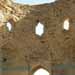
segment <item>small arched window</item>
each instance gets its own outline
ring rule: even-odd
[[[44,25],[41,23],[39,21],[35,28],[35,34],[39,36],[42,36],[44,33]]]
[[[63,28],[65,30],[69,30],[69,26],[70,28],[69,23],[69,19],[67,19],[64,21]]]
[[[9,21],[8,23],[7,21],[6,26],[8,29],[8,31],[11,31],[12,29],[12,25]]]
[[[50,75],[48,71],[42,68],[41,68],[37,70],[32,74],[35,75]]]

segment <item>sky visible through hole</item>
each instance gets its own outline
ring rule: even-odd
[[[40,68],[42,69],[38,69],[36,72],[35,71],[33,75],[50,75],[49,72],[44,69]]]
[[[15,2],[23,4],[35,5],[39,4],[48,3],[55,2],[57,0],[15,0]]]

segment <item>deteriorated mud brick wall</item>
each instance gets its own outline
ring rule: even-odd
[[[18,70],[4,71],[0,74],[5,75],[33,75],[33,72],[38,69],[40,68],[44,68],[52,75],[74,75],[75,73],[75,69],[73,68],[60,68],[62,69],[52,68],[58,65],[74,65],[75,63],[75,1],[73,0],[60,0],[58,1],[54,2],[56,3],[47,4],[32,6],[31,5],[32,9],[30,12],[30,14],[27,14],[27,16],[15,24],[14,30],[11,32],[4,32],[0,33],[0,50],[1,50],[0,54],[2,55],[1,58],[1,66],[5,66],[9,68],[18,67],[25,67],[25,70]],[[37,20],[38,20],[42,23],[43,23],[45,27],[45,31],[42,37],[38,37],[35,33],[35,27],[37,24]],[[64,29],[62,28],[64,20],[68,19],[66,18],[69,18],[70,25],[70,29],[68,31],[64,31]]]

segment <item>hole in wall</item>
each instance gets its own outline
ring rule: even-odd
[[[64,30],[68,31],[70,27],[69,23],[69,19],[67,19],[64,21],[63,28]]]
[[[35,28],[35,34],[39,36],[42,36],[44,33],[44,25],[42,23],[38,22]]]
[[[4,57],[2,62],[6,62],[8,60],[5,58]]]
[[[42,68],[41,68],[37,70],[32,74],[35,75],[50,75],[48,71]]]
[[[10,31],[12,30],[12,25],[9,21],[8,23],[7,21],[6,26],[9,32]]]

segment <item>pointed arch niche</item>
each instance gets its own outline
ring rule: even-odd
[[[69,19],[65,19],[63,25],[63,29],[67,31],[71,28],[70,27]]]

